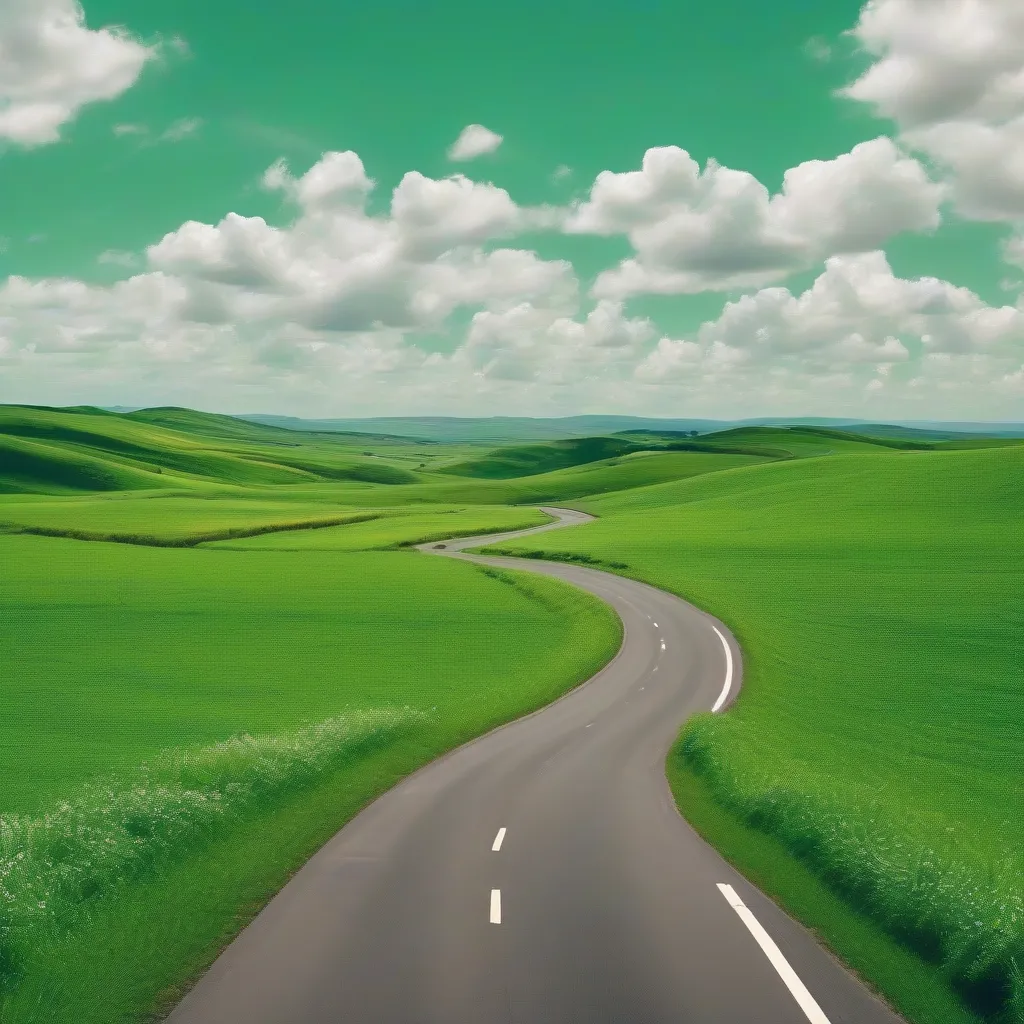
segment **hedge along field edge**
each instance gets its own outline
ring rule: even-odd
[[[177,538],[161,537],[156,535],[93,531],[57,527],[6,525],[6,532],[44,537],[137,545],[141,546],[187,548],[210,542],[245,538],[279,532],[288,532],[355,524],[380,518],[383,513],[372,513],[292,522],[264,524],[260,526],[227,528],[222,530],[205,532]]]

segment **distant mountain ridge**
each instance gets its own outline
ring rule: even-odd
[[[236,418],[265,425],[299,431],[383,434],[435,441],[462,442],[472,441],[489,442],[556,440],[643,430],[658,432],[710,432],[745,426],[791,426],[852,427],[859,433],[880,436],[941,439],[976,434],[997,437],[1024,437],[1024,423],[998,423],[919,421],[901,421],[885,424],[850,418],[804,417],[768,417],[727,420],[700,418],[664,418],[617,415],[587,415],[542,418],[524,417],[385,417],[312,419],[264,414],[244,414]]]

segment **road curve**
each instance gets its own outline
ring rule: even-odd
[[[676,810],[663,770],[666,753],[688,715],[710,709],[722,695],[728,642],[735,670],[730,698],[738,687],[739,649],[722,624],[670,594],[634,581],[576,565],[465,555],[464,548],[587,521],[583,513],[546,507],[557,522],[528,531],[422,546],[430,552],[555,576],[591,592],[616,609],[626,629],[618,656],[593,678],[550,706],[463,746],[409,776],[354,818],[310,860],[227,949],[169,1017],[169,1024],[807,1024],[899,1024],[900,1019],[696,835]]]

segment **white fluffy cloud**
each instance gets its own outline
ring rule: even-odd
[[[915,131],[908,136],[909,141],[949,170],[954,184],[954,196],[958,212],[968,218],[986,221],[1024,221],[1024,115],[999,125],[992,125],[974,122],[948,122]]]
[[[735,377],[752,374],[753,380],[777,371],[828,378],[831,374],[869,380],[888,378],[893,364],[938,360],[936,366],[979,359],[1006,372],[1016,369],[1024,357],[1024,310],[1018,306],[990,307],[971,291],[934,278],[902,279],[894,276],[882,251],[829,259],[823,272],[808,290],[796,296],[783,287],[767,288],[727,304],[718,320],[705,323],[691,340],[662,339],[635,371],[639,380],[664,381],[726,372]]]
[[[448,151],[448,158],[453,161],[468,161],[495,151],[501,144],[504,137],[478,124],[472,124],[465,127]]]
[[[1024,269],[1024,235],[1020,234],[1016,234],[1005,241],[1003,248],[1003,257],[1006,262],[1019,268]]]
[[[0,137],[28,147],[57,142],[61,127],[74,118],[84,104],[118,97],[136,82],[145,63],[156,55],[156,50],[134,39],[123,29],[109,27],[91,31],[86,25],[84,13],[77,0],[0,0]]]
[[[664,337],[647,318],[629,316],[618,301],[603,300],[581,315],[567,294],[564,309],[507,294],[497,303],[494,289],[528,264],[543,277],[542,263],[530,254],[504,250],[499,268],[478,252],[476,274],[452,273],[465,287],[457,302],[486,302],[447,353],[423,348],[405,330],[378,326],[341,333],[282,318],[197,319],[194,281],[156,269],[103,288],[74,281],[34,281],[13,277],[0,290],[0,400],[172,402],[247,412],[262,406],[309,414],[346,408],[366,412],[448,411],[481,414],[501,410],[546,413],[581,407],[724,416],[779,412],[944,416],[1013,416],[1024,389],[1024,308],[987,306],[972,292],[932,278],[905,280],[894,276],[881,252],[831,258],[818,280],[801,295],[771,287],[726,304],[721,315],[686,338]],[[439,287],[451,303],[450,280]],[[446,274],[442,260],[431,272]]]
[[[875,58],[869,68],[841,94],[872,105],[878,114],[896,120],[906,144],[934,159],[950,173],[957,208],[964,216],[986,220],[1016,220],[1024,218],[1024,5],[1017,0],[869,0],[852,32],[864,49]]]
[[[855,82],[841,91],[850,98],[873,104],[879,113],[910,129],[957,120],[995,121],[1016,115],[1024,105],[1024,7],[1016,0],[869,0],[851,33],[876,60]]]
[[[474,315],[464,345],[457,351],[454,362],[467,366],[478,376],[511,381],[542,381],[559,384],[580,384],[613,371],[620,377],[635,364],[642,345],[654,335],[654,327],[647,318],[626,318],[621,303],[603,299],[582,321],[566,316],[556,316],[525,302],[503,311],[481,311]]]
[[[782,191],[773,197],[754,176],[709,162],[704,172],[686,151],[674,146],[647,150],[640,171],[599,173],[587,201],[575,208],[564,229],[572,233],[627,234],[637,255],[598,277],[593,293],[599,297],[620,298],[644,292],[671,294],[763,285],[833,254],[872,250],[899,231],[935,229],[943,190],[932,182],[917,161],[902,155],[890,139],[883,137],[864,143],[831,161],[807,161],[786,172]]]
[[[407,329],[437,327],[458,305],[497,305],[523,300],[562,306],[577,288],[571,266],[563,261],[543,261],[530,252],[505,248],[483,253],[481,245],[511,236],[550,215],[517,207],[505,190],[459,176],[435,181],[413,171],[406,174],[393,192],[389,216],[369,216],[364,207],[374,186],[356,153],[329,153],[297,180],[282,161],[269,168],[262,180],[266,187],[283,191],[299,205],[299,214],[291,227],[277,228],[260,218],[229,214],[217,225],[189,221],[148,249],[150,267],[177,277],[189,285],[191,318],[212,323],[233,321],[290,321],[313,329],[355,332],[379,326]]]
[[[819,279],[801,295],[770,286],[726,304],[720,316],[686,337],[670,337],[610,294],[582,307],[572,265],[509,246],[517,232],[558,222],[550,210],[520,208],[504,190],[457,175],[437,181],[411,171],[395,187],[387,212],[367,213],[374,185],[356,153],[328,153],[300,176],[278,161],[261,181],[282,196],[290,217],[283,226],[232,212],[215,224],[188,222],[150,246],[136,268],[129,254],[109,250],[100,260],[127,276],[111,286],[11,277],[0,288],[0,400],[174,404],[247,411],[262,408],[310,414],[337,410],[561,413],[572,407],[726,416],[756,412],[861,413],[867,408],[976,416],[1014,409],[1024,385],[1024,305],[989,307],[968,290],[931,278],[900,280],[878,250],[829,257]],[[839,243],[860,246],[908,209],[922,181],[894,150],[872,144],[836,161],[804,164],[790,172],[780,195],[769,198],[749,176],[714,168],[701,174],[678,150],[655,150],[633,176],[606,176],[573,215],[589,230],[620,231],[639,241],[638,255],[663,259],[662,273],[736,275],[736,236],[725,229],[752,215],[757,230],[738,233],[761,250],[752,272],[768,274]],[[879,177],[887,181],[895,210],[854,201]],[[663,238],[656,228],[688,217],[708,230]],[[1006,259],[1024,261],[1024,244],[1008,242]],[[826,198],[845,195],[850,206],[827,208]],[[456,328],[451,313],[462,309],[469,324]],[[776,262],[768,241],[777,242],[785,261]],[[916,209],[927,223],[931,199]]]

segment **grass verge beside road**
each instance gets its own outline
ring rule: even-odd
[[[557,581],[516,574],[487,574],[472,564],[399,551],[226,551],[135,546],[22,536],[0,536],[0,558],[8,571],[0,598],[0,649],[18,672],[3,679],[0,728],[0,878],[8,895],[0,909],[0,950],[6,941],[6,983],[0,990],[2,1024],[95,1024],[142,1020],[149,1008],[203,965],[314,850],[359,809],[409,771],[492,727],[539,708],[591,675],[617,651],[621,638],[619,619],[596,599]],[[348,748],[352,715],[365,717],[378,708],[408,709],[398,726]]]

